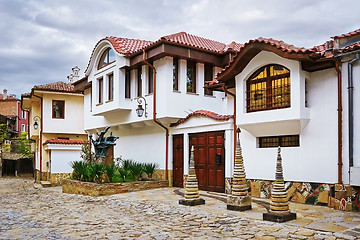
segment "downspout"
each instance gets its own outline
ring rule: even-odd
[[[230,95],[232,96],[234,101],[233,108],[234,108],[233,111],[234,112],[233,117],[233,139],[233,153],[234,165],[235,163],[236,145],[237,141],[237,137],[236,133],[237,129],[236,118],[236,94],[234,94],[229,91],[228,90],[225,84],[226,83],[222,83],[222,89],[225,93]]]
[[[335,68],[338,75],[337,77],[338,79],[338,126],[338,184],[342,184],[342,165],[343,167],[342,158],[342,93],[342,80],[341,69],[339,68],[339,64],[340,60],[336,58],[335,63]]]
[[[40,128],[39,132],[40,152],[40,170],[39,168],[40,173],[39,176],[41,182],[42,178],[42,140],[43,124],[43,98],[34,94],[33,96],[40,98]]]
[[[355,58],[349,61],[348,64],[348,92],[349,110],[348,114],[349,122],[349,168],[354,166],[353,165],[353,152],[354,132],[354,128],[353,123],[354,119],[353,114],[353,88],[354,90],[353,81],[353,65],[356,61],[360,60],[359,53],[360,52],[357,52]]]
[[[165,126],[159,121],[157,120],[156,115],[156,70],[154,66],[147,61],[146,60],[146,53],[144,48],[143,53],[143,62],[153,69],[153,121],[165,130],[166,136],[166,151],[165,170],[165,178],[168,182],[168,151],[169,145],[168,147],[169,137],[169,129]]]

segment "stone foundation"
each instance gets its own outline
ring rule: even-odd
[[[155,170],[154,175],[153,173],[152,179],[156,179],[167,180],[165,179],[166,173],[165,175],[165,170]],[[173,177],[172,170],[168,170],[168,177],[169,187],[172,187],[173,185]]]
[[[93,196],[101,196],[110,195],[128,192],[138,191],[157,188],[168,187],[168,182],[164,180],[150,181],[124,182],[126,183],[116,183],[100,184],[87,182],[75,181],[77,180],[63,179],[62,190],[63,193],[78,194]]]

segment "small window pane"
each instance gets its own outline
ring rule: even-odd
[[[54,118],[58,118],[63,119],[64,117],[64,103],[65,103],[64,101],[54,100],[52,102],[52,117]]]
[[[196,93],[196,63],[191,61],[188,61],[187,64],[187,92]]]
[[[275,148],[280,146],[281,147],[296,147],[300,146],[299,137],[299,135],[290,135],[286,136],[277,136],[263,137],[259,137],[259,148]]]
[[[113,100],[113,91],[114,93],[113,86],[113,74],[109,74],[108,77],[108,98],[109,102],[111,100]]]
[[[213,67],[210,65],[205,65],[204,70],[204,86],[205,86],[209,85],[209,81],[210,83],[213,79]],[[205,88],[204,91],[205,95],[213,95],[213,91],[211,89]]]
[[[173,89],[174,91],[178,91],[178,59],[174,58],[173,61]]]
[[[130,70],[126,70],[125,73],[125,98],[129,98],[131,97],[130,94]]]

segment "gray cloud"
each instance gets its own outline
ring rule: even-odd
[[[66,81],[66,76],[71,73],[71,68],[77,65],[84,71],[86,67],[91,53],[96,43],[105,36],[114,36],[152,40],[156,40],[165,35],[183,31],[226,43],[235,41],[243,43],[260,36],[278,39],[297,46],[311,47],[323,43],[332,36],[348,32],[360,28],[360,16],[357,11],[360,5],[357,0],[346,0],[342,1],[332,0],[294,0],[290,1],[284,0],[263,1],[257,0],[184,0],[180,1],[166,0],[109,0],[95,1],[79,0],[75,1],[65,0],[60,1],[40,0],[0,0],[0,89],[7,88],[9,93],[15,93],[19,97],[21,93],[29,92],[34,85],[45,84],[61,80]]]

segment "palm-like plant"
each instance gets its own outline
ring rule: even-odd
[[[143,166],[143,170],[147,175],[150,178],[152,178],[152,176],[157,168],[158,168],[159,165],[156,163],[144,163]]]
[[[86,162],[82,161],[73,161],[72,163],[71,161],[71,166],[73,169],[72,178],[76,180],[84,181],[88,181],[89,179],[89,166]]]
[[[105,165],[102,163],[94,163],[94,164],[89,166],[89,181],[92,181],[98,183],[101,181],[101,177],[105,170]]]

